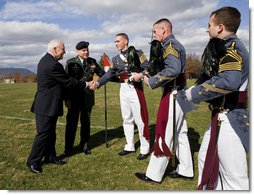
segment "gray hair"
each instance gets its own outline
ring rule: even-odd
[[[62,40],[56,39],[51,40],[48,44],[47,51],[49,51],[47,52],[52,51],[53,48],[58,47],[60,46],[58,45],[64,44]]]

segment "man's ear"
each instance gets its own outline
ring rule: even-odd
[[[219,35],[222,31],[223,33],[224,28],[225,29],[224,25],[220,24],[218,26],[218,33]]]
[[[162,34],[165,34],[165,29],[166,28],[162,27]]]

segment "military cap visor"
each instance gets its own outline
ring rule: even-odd
[[[88,48],[89,44],[89,42],[83,41],[79,42],[76,46],[76,49],[79,50],[86,48]]]

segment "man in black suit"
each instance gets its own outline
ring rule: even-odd
[[[56,124],[59,116],[63,116],[63,92],[64,88],[86,88],[89,84],[85,81],[79,81],[67,75],[62,65],[58,61],[62,59],[65,52],[65,47],[63,42],[59,40],[51,40],[48,44],[47,52],[41,59],[38,64],[37,73],[37,90],[34,101],[32,106],[31,111],[35,113],[36,119],[36,125],[37,133],[35,137],[31,151],[26,163],[27,167],[33,172],[36,173],[43,172],[40,164],[43,158],[46,163],[51,163],[61,165],[67,163],[57,158],[56,153],[55,147],[56,139]]]

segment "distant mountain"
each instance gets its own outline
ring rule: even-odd
[[[35,73],[25,68],[0,68],[0,75],[5,74],[19,73],[23,75],[26,75],[31,74],[35,75]]]

